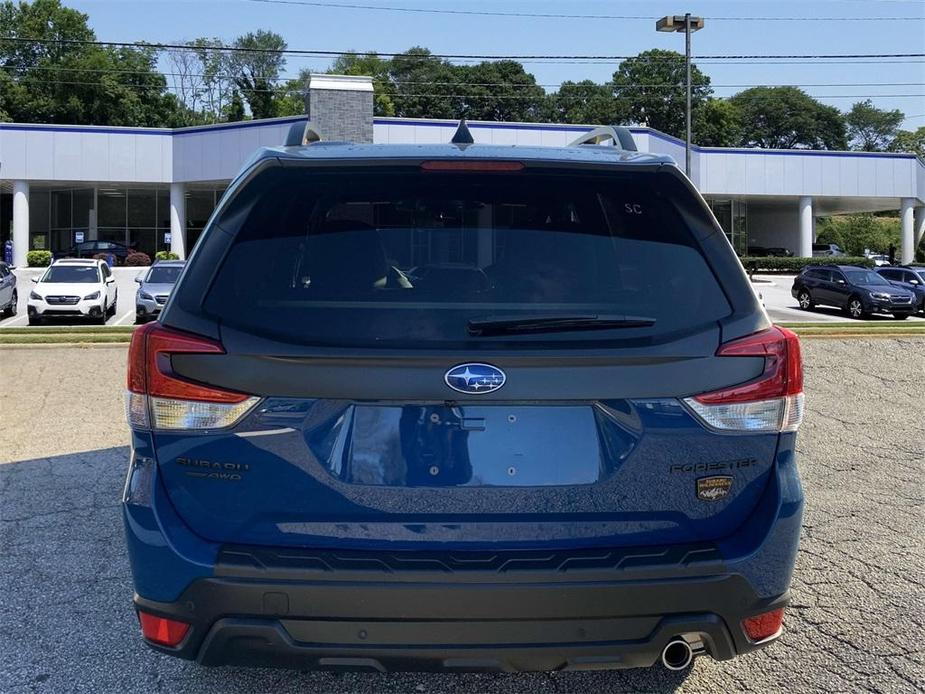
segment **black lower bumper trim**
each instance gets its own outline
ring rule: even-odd
[[[426,670],[535,671],[640,667],[656,663],[664,647],[677,636],[702,644],[702,652],[723,660],[762,646],[748,641],[739,624],[746,617],[786,605],[787,595],[771,599],[758,598],[744,577],[732,575],[631,579],[619,571],[594,571],[593,576],[563,576],[554,572],[533,572],[499,581],[497,574],[478,576],[384,576],[377,570],[362,579],[354,572],[333,572],[320,581],[318,575],[266,580],[239,577],[209,578],[196,581],[172,604],[135,597],[136,608],[192,624],[185,641],[176,649],[153,646],[157,650],[208,665],[240,665],[381,671]]]
[[[306,669],[382,672],[399,671],[490,671],[505,672],[615,669],[651,666],[657,662],[664,646],[676,636],[683,634],[702,643],[705,651],[722,658],[731,658],[736,652],[723,620],[714,615],[691,615],[663,620],[657,630],[643,639],[619,641],[598,641],[537,644],[491,644],[462,646],[409,644],[402,646],[304,643],[296,640],[281,621],[232,618],[220,619],[205,637],[197,661],[204,665],[244,665]],[[353,627],[367,639],[373,638],[376,624]],[[485,630],[485,638],[492,638],[492,630]],[[593,628],[593,622],[583,622],[585,628]],[[549,636],[554,639],[558,632],[552,631]],[[426,635],[426,626],[420,633]]]

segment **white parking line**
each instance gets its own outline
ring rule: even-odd
[[[18,314],[15,318],[8,319],[2,323],[2,327],[8,327],[16,325],[23,324],[28,320],[28,314],[24,312]]]
[[[126,319],[130,318],[134,318],[135,313],[135,309],[131,309],[113,323],[113,325],[121,325]]]

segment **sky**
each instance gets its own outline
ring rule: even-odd
[[[663,15],[690,12],[705,18],[705,28],[693,35],[692,52],[699,67],[711,77],[716,97],[728,96],[749,86],[796,84],[818,99],[846,111],[854,102],[869,98],[880,108],[901,110],[907,117],[902,127],[910,130],[925,125],[925,58],[839,62],[800,59],[774,62],[697,60],[698,55],[925,53],[925,0],[646,0],[317,0],[321,4],[349,4],[393,8],[434,9],[481,12],[623,16],[643,19],[607,19],[488,16],[325,7],[258,0],[63,0],[65,4],[87,14],[99,40],[173,43],[202,36],[232,41],[236,36],[262,28],[282,34],[291,49],[398,52],[419,44],[438,54],[545,55],[631,55],[654,48],[684,51],[684,34],[656,33],[655,20]],[[550,92],[564,80],[609,80],[619,61],[583,62],[522,62]],[[305,67],[324,72],[330,59],[289,55],[285,74],[294,76]]]

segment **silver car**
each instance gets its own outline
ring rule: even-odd
[[[140,324],[156,317],[165,305],[185,263],[181,261],[158,261],[143,273],[137,276],[135,280],[139,285],[136,294],[136,323]]]

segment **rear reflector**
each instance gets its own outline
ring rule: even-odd
[[[747,637],[752,641],[756,642],[764,640],[778,634],[782,628],[784,613],[784,608],[779,608],[771,611],[750,617],[742,621],[742,628]]]
[[[792,432],[798,429],[802,421],[804,404],[802,363],[799,339],[792,331],[774,326],[768,329],[722,345],[716,353],[721,357],[763,357],[765,361],[763,373],[752,381],[685,399],[685,404],[706,426],[719,431],[760,433],[767,432]]]
[[[190,625],[186,623],[153,615],[139,610],[138,615],[143,635],[146,640],[159,645],[170,647],[176,647],[182,642],[189,630]]]
[[[127,420],[132,428],[148,428],[174,430],[198,430],[224,428],[234,425],[259,401],[258,397],[188,380],[173,372],[171,357],[175,354],[224,354],[224,347],[217,341],[167,328],[155,322],[135,329],[129,350],[126,409]]]
[[[516,161],[478,160],[433,160],[421,163],[420,167],[421,171],[436,172],[516,172],[524,169],[524,163]]]

